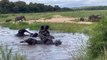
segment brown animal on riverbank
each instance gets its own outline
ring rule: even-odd
[[[20,21],[25,21],[26,20],[25,16],[18,16],[15,18],[15,22]]]
[[[102,17],[101,15],[90,15],[88,19],[90,21],[95,22],[99,21]]]
[[[82,16],[80,19],[80,21],[84,21],[85,20]]]

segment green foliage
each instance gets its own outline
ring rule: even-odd
[[[6,45],[0,44],[0,60],[26,60],[26,58],[24,56],[17,53],[13,53],[13,52],[12,48],[10,48]]]
[[[15,20],[16,15],[17,16],[21,16],[21,15],[25,16],[27,20],[37,20],[41,18],[49,19],[53,17],[55,15],[60,15],[65,17],[69,17],[80,18],[81,17],[88,18],[90,15],[97,14],[102,16],[107,15],[107,10],[98,10],[94,11],[79,11],[71,12],[73,11],[59,12],[50,12],[44,13],[46,12],[42,13],[22,13],[8,14],[0,14],[0,20],[5,20],[10,19]]]
[[[107,19],[106,21],[107,17],[104,17],[93,29],[93,31],[91,31],[91,35],[89,41],[88,53],[90,57],[91,58],[95,58],[101,55],[104,55],[104,46],[107,50]]]
[[[1,26],[8,27],[12,29],[16,29],[25,28],[29,28],[33,30],[39,30],[41,25],[49,25],[50,26],[50,30],[53,30],[65,32],[81,32],[88,33],[89,32],[88,29],[91,28],[92,25],[80,24],[76,24],[62,23],[39,23],[37,22],[30,24],[23,22],[19,22],[21,23],[12,24],[14,23],[5,23],[1,24]],[[87,30],[87,32],[83,32],[85,31],[86,28]]]
[[[19,13],[32,12],[30,13],[37,12],[42,12],[55,11],[60,11],[65,10],[63,11],[67,10],[67,11],[71,9],[69,8],[65,9],[64,7],[64,9],[59,7],[58,5],[53,6],[49,5],[45,5],[41,3],[34,3],[30,2],[30,4],[27,4],[23,1],[9,2],[9,0],[4,0],[0,1],[0,13]]]
[[[87,7],[82,7],[76,9],[78,10],[107,10],[107,6],[85,6]]]
[[[41,3],[35,3],[29,2],[31,3],[27,4],[23,1],[9,2],[9,0],[4,0],[0,1],[0,13],[27,13],[25,12],[29,13],[28,12],[32,13],[37,12],[47,12],[51,11],[49,12],[56,11],[74,11],[87,10],[106,10],[107,8],[107,6],[95,6],[87,7],[73,8],[71,9],[66,7],[62,8],[57,5],[53,6],[49,5],[45,5]]]
[[[1,25],[5,27],[9,27],[11,29],[16,29],[23,28],[27,28],[28,26],[27,27],[28,23],[24,22],[20,22],[18,23],[13,24],[15,23],[2,23]]]

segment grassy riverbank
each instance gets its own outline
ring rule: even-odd
[[[21,15],[25,16],[27,20],[36,20],[42,18],[49,19],[53,17],[55,15],[60,15],[66,17],[74,17],[72,18],[86,17],[86,18],[90,15],[95,14],[104,15],[102,16],[107,15],[107,11],[105,10],[95,10],[93,11],[73,11],[59,12],[52,12],[38,13],[19,13],[5,14],[0,14],[0,21],[4,21],[9,19],[14,20],[16,16],[20,16]]]
[[[96,58],[100,56],[102,56],[107,57],[107,53],[106,55],[107,49],[107,17],[105,16],[96,26],[92,29],[89,41],[88,53],[91,59],[92,58]],[[107,59],[106,57],[105,60]]]
[[[71,23],[73,24],[67,23],[46,23],[40,22],[42,23],[36,23],[36,22],[31,24],[25,23],[20,23],[14,24],[10,22],[11,23],[7,23],[4,21],[11,19],[9,20],[14,20],[16,16],[20,16],[21,15],[25,16],[27,20],[37,20],[41,18],[50,19],[55,15],[59,15],[64,17],[77,18],[81,17],[88,18],[89,15],[95,14],[106,15],[107,13],[107,11],[105,10],[96,10],[98,11],[94,10],[96,11],[74,11],[60,12],[52,12],[38,13],[22,13],[8,14],[0,14],[0,18],[1,26],[4,26],[9,27],[13,29],[28,28],[35,30],[38,30],[40,26],[40,25],[44,25],[45,24],[49,25],[51,30],[54,30],[66,32],[86,32],[91,29],[94,24],[89,25],[87,24],[77,24]],[[3,22],[5,23],[2,23]]]
[[[1,24],[1,26],[8,27],[12,29],[16,29],[25,28],[30,28],[32,30],[39,30],[41,25],[49,25],[50,26],[50,30],[52,30],[64,32],[88,32],[88,29],[89,31],[91,27],[92,29],[92,25],[82,24],[77,24],[63,23],[34,23],[30,24],[23,22],[21,22],[16,24],[10,23],[5,23]]]

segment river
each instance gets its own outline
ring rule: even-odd
[[[75,56],[78,52],[80,49],[81,45],[84,46],[85,46],[87,41],[89,38],[89,36],[85,34],[81,33],[68,33],[58,32],[50,31],[51,35],[52,35],[56,38],[53,40],[60,40],[62,41],[62,45],[58,46],[52,45],[42,45],[38,44],[40,45],[35,45],[31,46],[26,44],[23,44],[19,43],[19,42],[28,38],[30,37],[23,37],[19,38],[21,37],[16,37],[15,34],[19,31],[17,30],[13,30],[8,28],[0,27],[0,41],[4,44],[9,45],[7,46],[12,47],[12,49],[16,52],[20,52],[24,54],[25,56],[26,54],[27,59],[30,60],[72,60],[73,56]],[[39,31],[35,31],[29,30],[32,32],[37,32]]]

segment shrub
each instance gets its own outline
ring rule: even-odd
[[[0,44],[0,60],[26,60],[26,58],[24,56],[17,53],[13,53],[13,52],[12,48],[10,48],[6,45]]]
[[[91,31],[91,35],[89,41],[88,52],[86,53],[88,53],[90,58],[96,58],[101,55],[104,55],[104,48],[106,48],[107,50],[106,46],[107,48],[107,19],[106,21],[107,17],[104,17],[93,29],[93,31]]]

